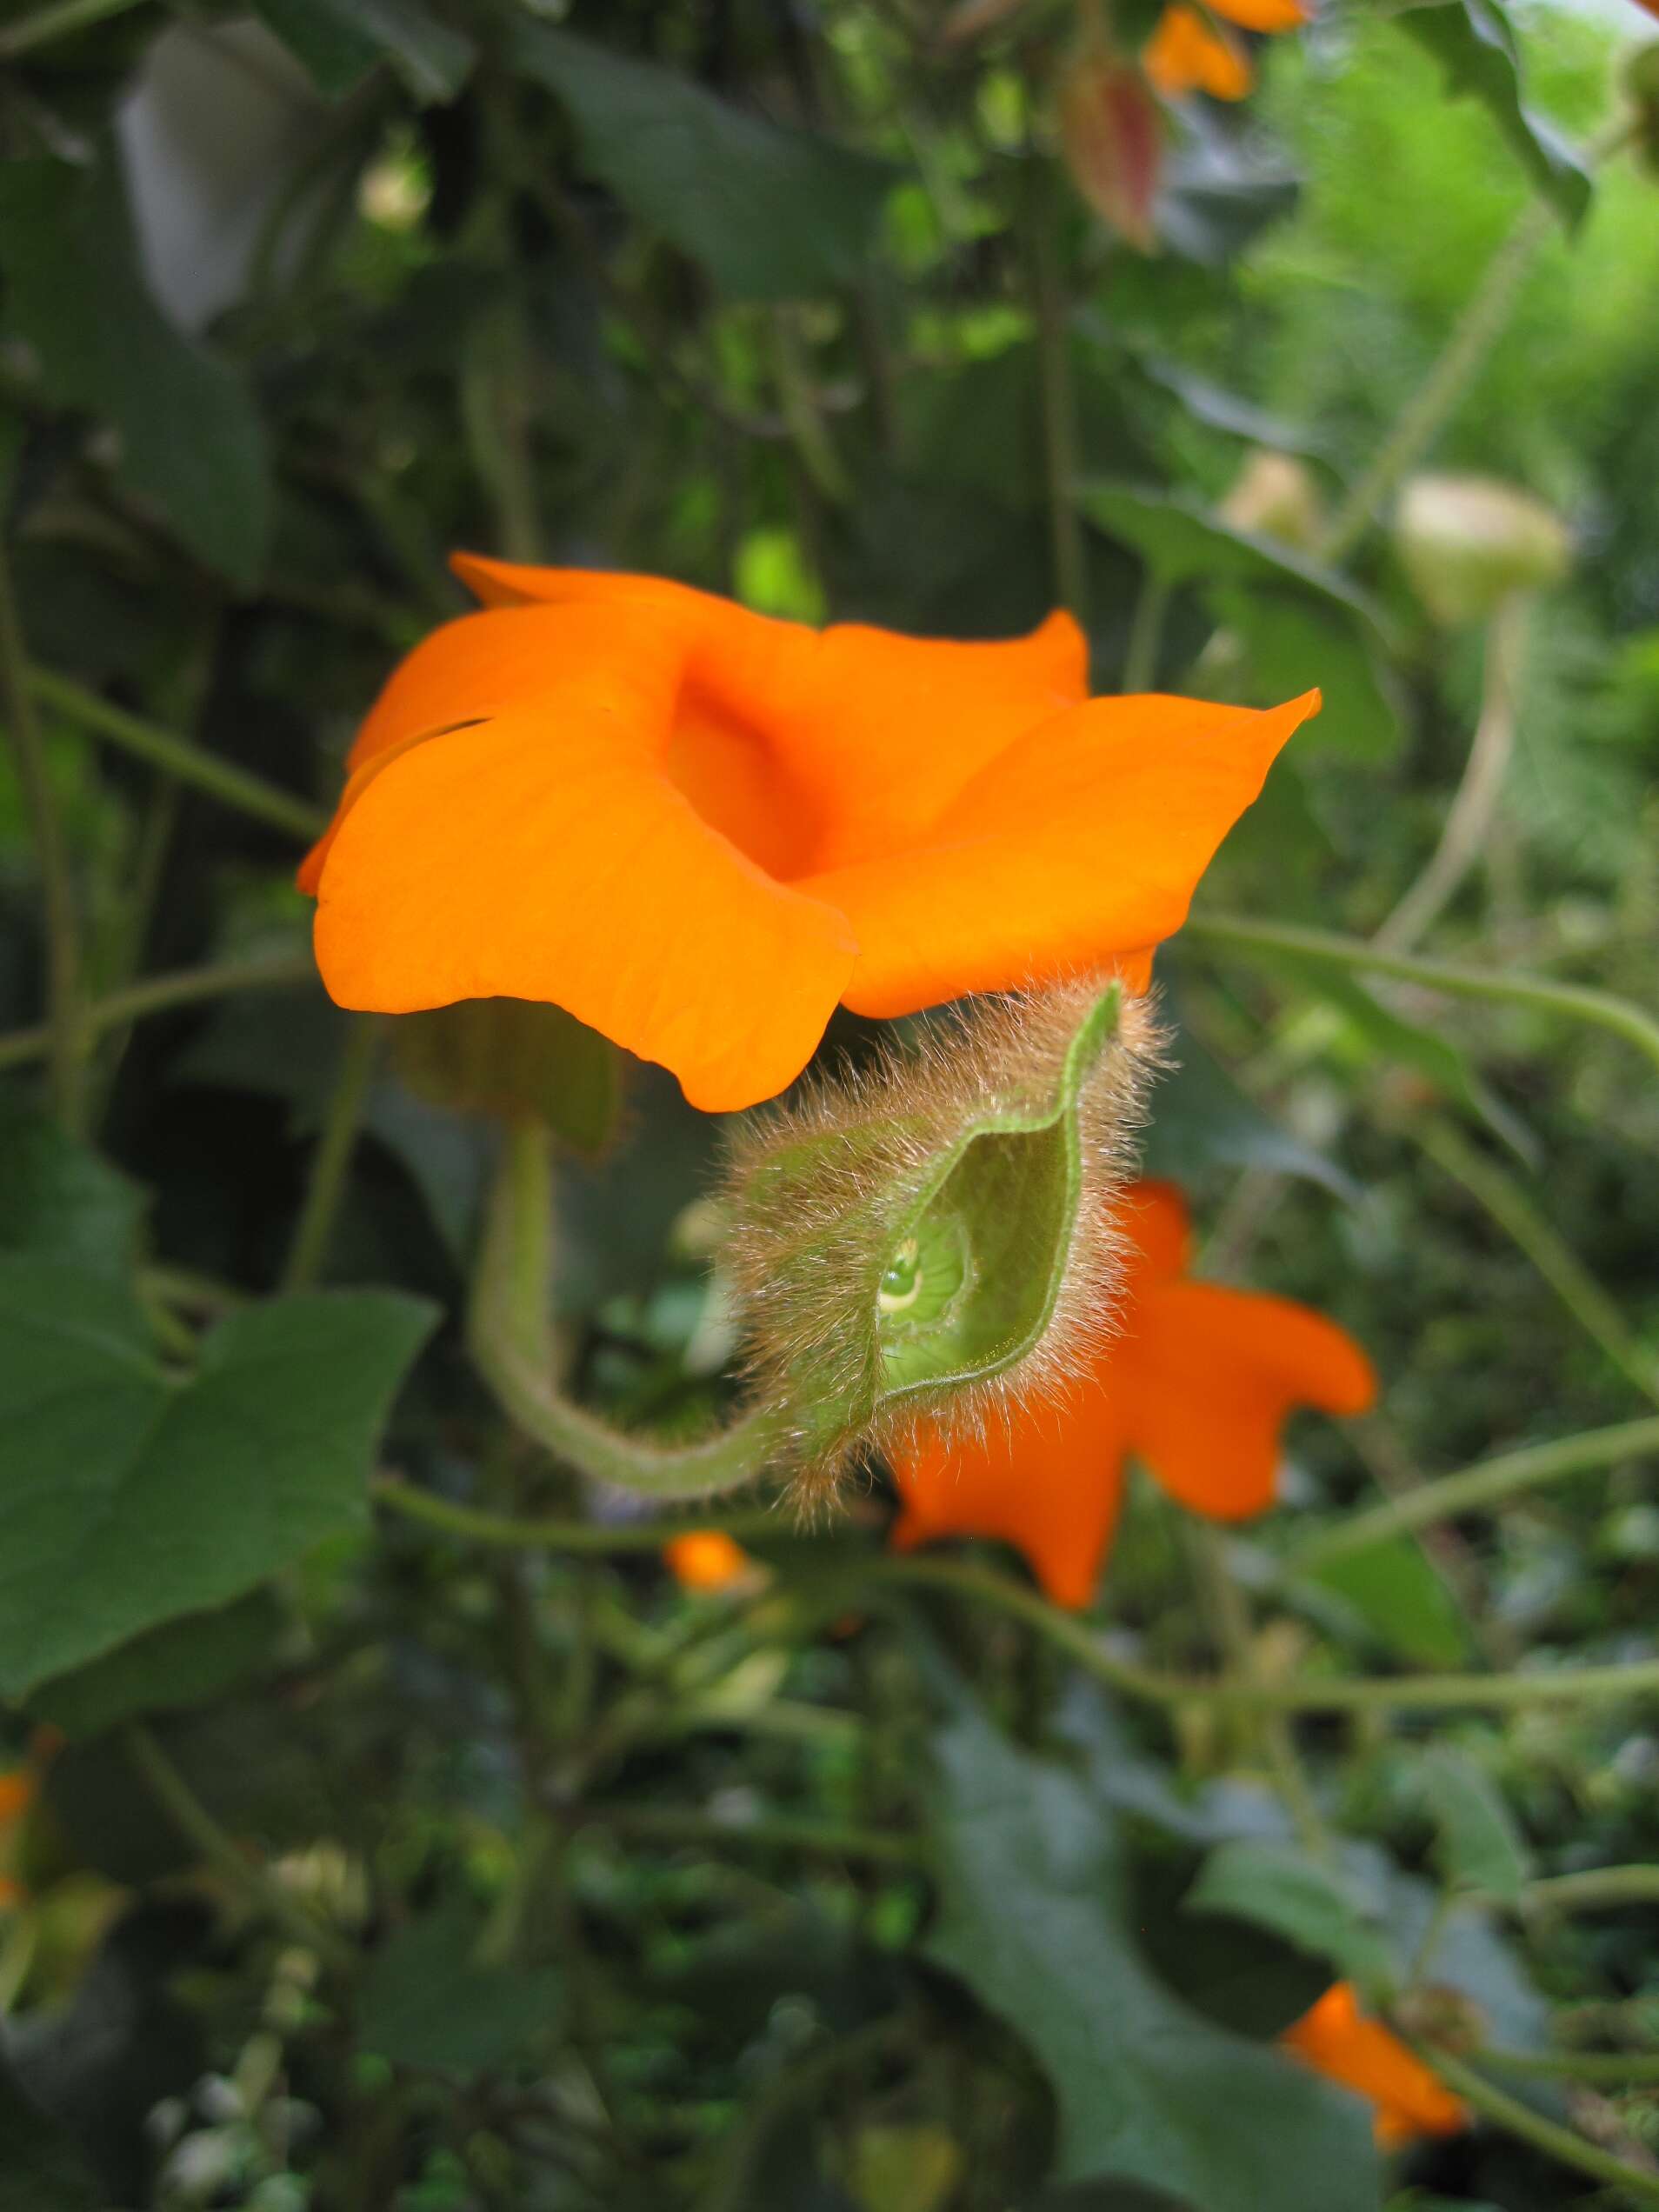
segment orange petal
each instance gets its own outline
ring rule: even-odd
[[[1373,2103],[1377,2139],[1386,2147],[1396,2148],[1422,2136],[1457,2133],[1470,2124],[1468,2109],[1410,2049],[1380,2022],[1361,2013],[1353,1985],[1339,1982],[1281,2037],[1283,2047],[1316,2072],[1362,2095]]]
[[[1153,1289],[1185,1273],[1192,1248],[1189,1216],[1184,1197],[1173,1183],[1143,1179],[1129,1187],[1123,1195],[1114,1224],[1128,1247],[1123,1296],[1126,1305],[1132,1305]]]
[[[671,1539],[663,1548],[663,1560],[683,1587],[695,1592],[718,1592],[746,1578],[756,1571],[756,1563],[730,1536],[716,1530],[692,1530]]]
[[[647,576],[525,567],[459,555],[451,563],[470,588],[496,605],[528,600],[582,602],[668,612],[691,625],[690,682],[714,714],[758,732],[814,824],[813,869],[830,869],[915,843],[978,773],[1028,732],[1087,697],[1088,643],[1070,616],[1056,612],[1024,638],[971,643],[916,638],[860,624],[836,624],[821,633],[754,614],[717,596]]]
[[[1249,57],[1239,44],[1209,25],[1196,9],[1180,0],[1166,8],[1142,56],[1149,75],[1160,92],[1171,99],[1196,90],[1229,102],[1244,99],[1253,86],[1254,74]]]
[[[1311,19],[1312,10],[1299,0],[1207,0],[1213,11],[1247,30],[1271,34],[1295,30]]]
[[[1166,1490],[1189,1509],[1220,1519],[1241,1518],[1265,1510],[1273,1502],[1282,1427],[1292,1410],[1302,1404],[1346,1416],[1363,1411],[1376,1396],[1375,1375],[1363,1352],[1340,1327],[1303,1307],[1280,1298],[1202,1283],[1170,1282],[1150,1290],[1128,1315],[1116,1351],[1129,1442]]]
[[[944,1536],[975,1536],[1003,1540],[1023,1556],[1046,1594],[1055,1604],[1078,1610],[1090,1604],[1117,1519],[1123,1489],[1124,1446],[1109,1387],[1092,1378],[1059,1401],[1036,1401],[991,1417],[980,1438],[949,1442],[931,1424],[922,1424],[888,1456],[903,1507],[890,1535],[895,1546],[906,1549]]]
[[[841,914],[774,881],[699,814],[667,774],[668,739],[683,670],[683,639],[673,623],[641,623],[624,609],[589,606],[536,610],[539,621],[563,625],[563,647],[541,675],[534,702],[395,754],[344,815],[321,874],[315,943],[325,984],[342,1005],[400,1013],[475,997],[505,996],[553,1002],[633,1051],[672,1068],[692,1103],[711,1111],[743,1109],[781,1090],[803,1068],[851,971],[853,943]]]
[[[32,1802],[36,1791],[35,1777],[26,1769],[15,1769],[0,1774],[0,1825],[10,1824],[19,1819]]]
[[[1315,692],[1269,712],[1154,696],[1096,700],[1056,716],[1008,748],[967,787],[916,849],[803,877],[797,887],[849,915],[861,950],[845,1003],[857,1013],[893,1017],[972,992],[1002,989],[1075,970],[1108,967],[1119,954],[1141,954],[1182,926],[1195,884],[1233,823],[1258,794],[1272,758],[1320,703]]]

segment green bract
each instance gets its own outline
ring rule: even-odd
[[[731,1234],[723,1256],[748,1336],[754,1392],[790,1436],[790,1456],[810,1484],[832,1476],[850,1456],[916,1417],[982,1419],[989,1400],[1061,1382],[1076,1370],[1109,1318],[1118,1270],[1110,1218],[1157,1045],[1157,1032],[1144,1003],[1099,981],[991,1003],[929,1034],[914,1054],[891,1056],[873,1074],[823,1084],[802,1106],[766,1116],[738,1139],[730,1203]]]

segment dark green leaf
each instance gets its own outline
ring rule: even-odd
[[[1262,1112],[1189,1030],[1178,1027],[1173,1043],[1173,1066],[1153,1095],[1151,1119],[1143,1149],[1143,1165],[1147,1175],[1189,1184],[1209,1167],[1255,1168],[1304,1177],[1352,1203],[1359,1195],[1357,1188],[1334,1163],[1282,1129]]]
[[[676,72],[618,55],[570,34],[521,19],[510,34],[509,56],[521,71],[553,90],[570,111],[585,163],[636,217],[703,265],[720,287],[732,296],[777,300],[823,293],[858,275],[886,197],[899,173],[889,166],[837,143],[745,113]]]
[[[451,1902],[403,1929],[376,1954],[363,1984],[357,2022],[359,2043],[396,2063],[468,2074],[490,2071],[508,2064],[558,2023],[562,2003],[562,1978],[551,1969],[529,1969],[476,1962],[482,1921],[469,1900]]]
[[[17,1095],[0,1091],[0,1250],[50,1253],[118,1278],[130,1273],[145,1197],[138,1187],[89,1149],[73,1141],[54,1121],[29,1107]]]
[[[1469,1636],[1458,1605],[1416,1541],[1402,1534],[1338,1556],[1309,1570],[1301,1579],[1335,1596],[1386,1649],[1411,1662],[1429,1667],[1455,1667],[1469,1657]]]
[[[1209,1855],[1197,1879],[1183,1902],[1185,1911],[1241,1918],[1271,1930],[1312,1955],[1328,1961],[1339,1974],[1369,1989],[1389,1984],[1394,1972],[1390,1946],[1382,1929],[1368,1916],[1362,1901],[1341,1875],[1316,1862],[1296,1845],[1251,1839],[1224,1842]]]
[[[195,556],[243,588],[252,588],[263,572],[271,515],[270,471],[264,427],[240,376],[228,364],[182,336],[160,314],[140,276],[129,216],[117,169],[107,157],[88,170],[43,158],[15,161],[0,168],[0,269],[6,280],[5,323],[36,351],[53,402],[89,410],[115,424],[121,439],[120,472],[132,490],[157,505]]]
[[[1166,160],[1154,222],[1160,243],[1176,254],[1206,267],[1220,267],[1243,252],[1264,229],[1295,209],[1301,180],[1274,155],[1241,139],[1228,129],[1189,118],[1188,134]]]
[[[1518,1897],[1529,1873],[1528,1853],[1508,1808],[1493,1782],[1471,1759],[1449,1748],[1437,1748],[1422,1755],[1416,1779],[1422,1809],[1436,1826],[1436,1862],[1449,1888],[1477,1890],[1509,1902]]]
[[[72,1739],[97,1735],[138,1715],[176,1709],[208,1702],[238,1682],[264,1661],[282,1625],[282,1609],[270,1592],[262,1587],[227,1607],[163,1623],[84,1666],[47,1682],[30,1698],[30,1713],[59,1727]]]
[[[0,1569],[0,1696],[16,1697],[159,1623],[230,1602],[328,1536],[363,1525],[372,1450],[394,1391],[434,1320],[430,1306],[391,1293],[298,1296],[231,1316],[205,1341],[199,1372],[183,1381],[159,1368],[150,1355],[143,1317],[126,1292],[84,1268],[27,1256],[0,1257],[0,1512],[8,1536]]]
[[[1431,0],[1398,10],[1395,19],[1441,63],[1452,92],[1473,97],[1484,105],[1533,183],[1569,224],[1577,225],[1588,210],[1592,192],[1590,177],[1559,135],[1524,103],[1520,53],[1516,33],[1498,0]]]
[[[510,998],[470,1000],[402,1017],[393,1027],[393,1042],[399,1073],[413,1090],[433,1103],[511,1122],[531,1116],[572,1149],[590,1156],[604,1152],[615,1136],[621,1111],[621,1056],[610,1042],[558,1007]]]
[[[430,102],[454,98],[465,83],[476,57],[472,43],[416,0],[252,0],[255,11],[292,52],[323,93],[336,99],[352,90],[380,60],[388,59],[417,99]]]
[[[1257,706],[1275,704],[1316,684],[1324,696],[1322,712],[1298,735],[1297,751],[1303,756],[1316,748],[1367,762],[1387,760],[1397,753],[1403,733],[1402,704],[1397,685],[1381,655],[1369,624],[1310,592],[1236,586],[1218,587],[1208,596],[1217,624],[1239,639],[1250,676],[1248,689],[1232,695]]]
[[[73,2138],[23,2095],[0,2055],[0,2142],[5,2155],[0,2160],[0,2212],[97,2212],[107,2201],[82,2158]]]
[[[1047,2070],[1059,2106],[1058,2180],[1121,2177],[1168,2191],[1213,2212],[1376,2212],[1378,2172],[1365,2110],[1274,2052],[1214,2028],[1163,1989],[1142,1961],[1126,1919],[1120,1852],[1109,1818],[1064,1769],[1021,1755],[965,1704],[935,1739],[940,1780],[930,1799],[938,1849],[942,1909],[930,1951],[1021,2034]]]

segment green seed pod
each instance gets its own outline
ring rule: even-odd
[[[782,1421],[807,1503],[823,1496],[844,1468],[922,1416],[976,1427],[998,1403],[1060,1385],[1084,1365],[1112,1320],[1120,1264],[1112,1203],[1131,1169],[1133,1143],[1162,1040],[1146,1002],[1097,980],[985,1003],[929,1030],[912,1054],[891,1053],[871,1074],[822,1084],[803,1103],[757,1117],[735,1141],[722,1269],[732,1288],[756,1404]]]
[[[1422,475],[1409,481],[1402,495],[1395,525],[1396,543],[1414,589],[1433,618],[1448,628],[1485,620],[1513,593],[1544,589],[1562,580],[1570,564],[1570,539],[1560,518],[1533,496],[1496,479],[1473,476]]]

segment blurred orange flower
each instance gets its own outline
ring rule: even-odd
[[[1136,1455],[1181,1505],[1215,1519],[1235,1520],[1263,1511],[1273,1500],[1281,1427],[1294,1407],[1308,1404],[1337,1415],[1363,1412],[1375,1397],[1375,1375],[1363,1352],[1337,1325],[1284,1299],[1187,1279],[1190,1238],[1186,1205],[1173,1186],[1144,1181],[1128,1191],[1121,1226],[1128,1246],[1117,1332],[1103,1345],[1089,1377],[1057,1400],[1031,1400],[973,1440],[948,1440],[933,1426],[920,1426],[891,1458],[903,1505],[891,1540],[904,1549],[948,1534],[999,1537],[1020,1550],[1054,1603],[1080,1609],[1090,1602],[1118,1516],[1129,1456]]]
[[[1270,33],[1292,30],[1309,20],[1309,10],[1297,0],[1170,0],[1143,54],[1147,70],[1160,92],[1171,98],[1198,90],[1223,101],[1239,101],[1247,96],[1254,84],[1254,72],[1246,48],[1213,18],[1219,17],[1245,30]]]
[[[1389,2029],[1361,2011],[1354,1986],[1345,1982],[1334,1986],[1281,2037],[1282,2046],[1317,2072],[1366,2097],[1374,2106],[1377,2143],[1386,2149],[1399,2149],[1421,2137],[1455,2134],[1469,2125],[1468,2108]]]
[[[679,1077],[690,1100],[708,1110],[741,1109],[783,1089],[806,1065],[836,1005],[886,1018],[959,996],[1116,964],[1139,988],[1156,945],[1182,925],[1196,879],[1318,694],[1266,712],[1160,696],[1088,699],[1086,641],[1070,616],[1056,613],[1027,638],[987,644],[923,641],[855,624],[816,631],[654,577],[523,567],[462,556],[456,567],[487,606],[434,632],[395,671],[356,739],[339,810],[299,879],[319,897],[315,946],[325,984],[342,1005],[396,1013],[494,995],[550,1001]]]
[[[726,1589],[756,1573],[756,1562],[725,1533],[714,1530],[692,1530],[672,1539],[663,1548],[663,1560],[685,1589],[709,1594]]]
[[[8,1832],[18,1827],[37,1793],[36,1777],[29,1769],[24,1769],[0,1772],[0,1859],[10,1857],[10,1840]],[[23,1894],[18,1882],[0,1868],[0,1911],[21,1902]]]

